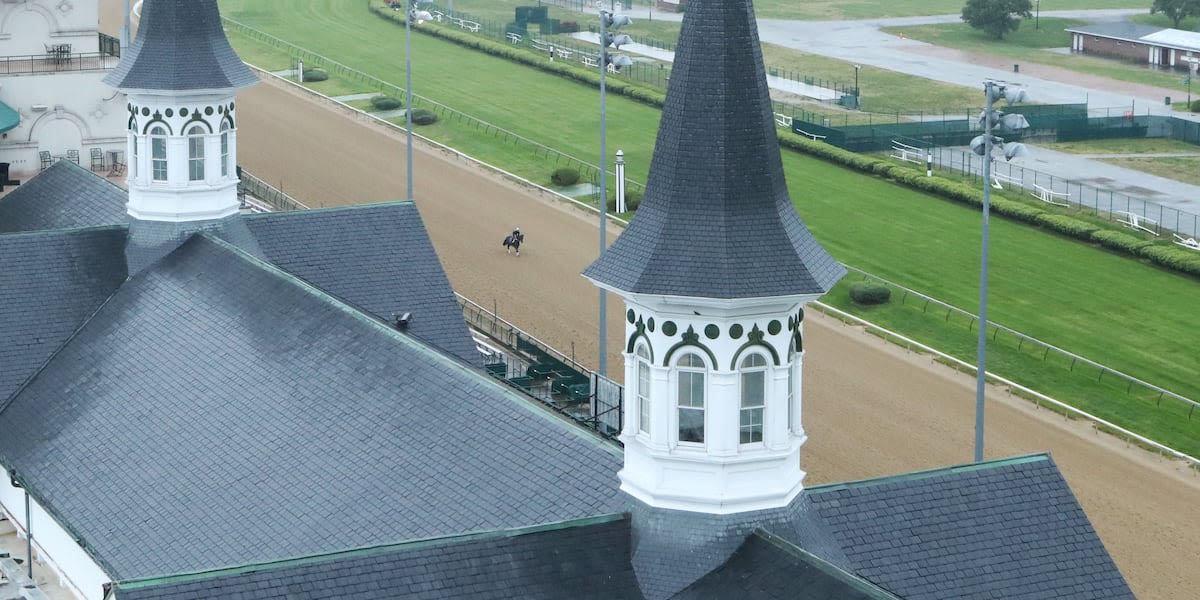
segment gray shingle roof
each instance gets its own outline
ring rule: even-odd
[[[198,90],[235,90],[255,84],[258,80],[230,46],[222,28],[216,0],[146,0],[143,4],[137,35],[115,69],[104,78],[104,82],[123,91],[144,90],[175,91]]]
[[[126,279],[124,254],[125,230],[120,226],[63,232],[0,235],[0,408],[24,381],[34,374],[75,331]]]
[[[676,600],[736,599],[741,600],[789,600],[799,598],[810,600],[899,600],[896,596],[870,584],[763,530],[758,530],[751,534],[724,564],[671,598]]]
[[[127,192],[109,181],[70,161],[60,161],[0,198],[0,233],[5,233],[125,224],[128,220],[126,212]]]
[[[644,197],[632,223],[606,253],[584,271],[586,277],[624,292],[724,299],[825,293],[844,273],[844,269],[824,251],[797,216],[786,187],[753,10],[749,0],[691,0],[684,17]]]
[[[526,530],[502,531],[350,552],[332,556],[314,557],[161,581],[129,582],[116,586],[119,600],[225,600],[231,598],[253,598],[257,600],[387,600],[398,598],[441,600],[517,598],[532,600],[544,599],[603,600],[642,599],[628,561],[630,530],[628,518],[608,517]]]
[[[1161,27],[1129,22],[1102,22],[1100,23],[1091,23],[1075,27],[1066,28],[1066,31],[1132,41],[1135,41],[1144,36],[1165,30]]]
[[[476,350],[462,313],[415,204],[411,202],[397,202],[366,206],[264,214],[246,217],[246,222],[267,259],[280,268],[388,323],[394,322],[393,314],[413,313],[407,333],[473,365],[480,365],[480,355]]]
[[[840,542],[849,562],[839,565],[903,598],[1099,599],[1131,599],[1133,595],[1051,458],[1042,454],[855,483],[816,487],[805,491],[813,510],[825,521],[833,537]]]
[[[15,471],[33,495],[91,552],[111,577],[127,579],[245,564],[398,541],[548,523],[617,512],[624,506],[614,481],[622,459],[616,449],[498,384],[223,242],[200,235],[125,283],[0,413],[0,463]]]

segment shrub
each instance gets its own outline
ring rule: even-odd
[[[328,80],[329,76],[326,70],[322,68],[307,68],[303,70],[302,79],[305,82],[315,82]]]
[[[557,28],[557,33],[574,33],[579,31],[579,24],[575,21],[559,21]]]
[[[885,285],[873,282],[861,281],[850,284],[849,292],[850,298],[854,303],[862,305],[874,305],[885,304],[890,300],[891,290]]]
[[[1141,239],[1133,235],[1115,231],[1107,230],[1100,230],[1092,233],[1092,239],[1104,247],[1126,253],[1132,255],[1140,255],[1139,251],[1144,247],[1152,245],[1152,242]]]
[[[412,110],[412,121],[414,125],[429,125],[435,123],[438,119],[437,114],[431,110],[423,108],[416,108]]]
[[[999,214],[1020,221],[1033,224],[1038,223],[1037,218],[1046,212],[1039,207],[1016,201],[997,197],[991,199],[991,207]]]
[[[1192,102],[1189,108],[1190,112],[1200,112],[1200,99],[1192,101]]]
[[[404,104],[401,100],[383,94],[372,97],[370,101],[373,108],[380,111],[399,109]]]
[[[625,195],[626,211],[631,213],[636,211],[643,195],[641,191],[631,190],[627,189]],[[608,197],[607,206],[610,212],[616,213],[617,209],[615,195]]]
[[[1092,223],[1063,215],[1051,213],[1044,213],[1037,216],[1036,221],[1039,225],[1058,233],[1081,240],[1090,241],[1093,233],[1101,229],[1101,227]]]
[[[1156,245],[1150,245],[1140,249],[1140,254],[1155,264],[1166,268],[1193,275],[1200,276],[1200,254],[1195,251],[1174,246]]]
[[[579,180],[580,175],[577,169],[569,167],[561,167],[553,172],[551,176],[551,181],[558,186],[568,186],[576,184]]]

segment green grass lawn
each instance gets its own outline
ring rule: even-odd
[[[1180,141],[1160,138],[1151,139],[1120,139],[1057,143],[1045,146],[1051,149],[1075,154],[1124,155],[1179,153],[1193,156],[1120,156],[1102,157],[1097,159],[1116,166],[1138,170],[1193,185],[1200,185],[1200,155],[1200,146]]]
[[[1200,353],[1187,350],[1200,347],[1199,282],[1040,231],[993,218],[990,315],[994,321],[1193,398],[1200,398]],[[936,199],[801,155],[785,152],[782,157],[793,201],[817,238],[840,260],[968,310],[977,304],[980,214],[965,207]],[[413,40],[415,92],[576,156],[592,157],[598,144],[598,98],[594,89],[418,34]],[[221,0],[223,14],[389,81],[403,82],[402,28],[370,15],[357,0],[317,0],[275,14],[251,0]],[[1089,392],[1085,384],[1097,375],[1068,370],[1066,365],[1030,365],[997,361],[988,368],[1081,406],[1105,406],[1104,411],[1134,412],[1124,423],[1181,449],[1199,438],[1188,420],[1172,428],[1136,420],[1143,411],[1138,402],[1102,386]],[[538,182],[546,180],[555,165],[530,152],[515,152],[511,143],[493,134],[484,135],[462,120],[446,119],[419,132]],[[609,149],[624,149],[632,178],[644,181],[659,117],[658,109],[610,95],[608,99]],[[932,326],[931,343],[973,361],[974,347],[944,322],[942,331]],[[1170,408],[1155,408],[1148,420],[1160,419]],[[901,320],[897,326],[917,330],[927,326]],[[247,40],[232,36],[239,51]],[[335,77],[327,86],[348,87]]]

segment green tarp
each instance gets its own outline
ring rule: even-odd
[[[20,123],[20,116],[16,111],[0,101],[0,133],[5,132],[14,128]]]

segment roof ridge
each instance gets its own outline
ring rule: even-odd
[[[7,232],[0,232],[0,238],[15,238],[23,236],[30,237],[38,236],[45,237],[49,237],[53,235],[61,235],[65,233],[74,234],[80,234],[90,232],[106,230],[128,230],[128,224],[112,224],[108,225],[95,225],[83,227],[48,229],[42,229],[27,231]]]
[[[1040,452],[1029,454],[995,459],[974,463],[968,463],[879,477],[827,484],[806,488],[805,493],[823,493],[905,481],[913,481],[931,478],[943,475],[970,472],[1006,466],[1051,460],[1048,452]]]
[[[146,578],[117,581],[113,583],[113,588],[129,590],[213,579],[224,576],[334,561],[339,559],[370,556],[397,551],[481,540],[509,538],[545,532],[578,528],[630,519],[628,513],[608,514],[515,528],[489,530],[387,543],[282,559],[271,561]]]
[[[754,530],[751,535],[756,536],[780,550],[797,557],[817,569],[879,600],[902,600],[900,597],[873,583],[816,555],[789,541],[760,527]]]

